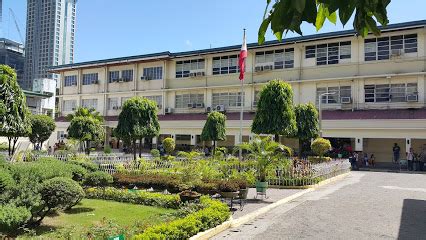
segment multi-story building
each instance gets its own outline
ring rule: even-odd
[[[20,83],[23,77],[24,67],[24,59],[25,61],[24,52],[24,46],[21,44],[17,42],[4,38],[0,38],[0,64],[2,64],[7,65],[11,67],[16,70],[17,75],[17,79]]]
[[[250,44],[248,48],[247,69],[243,93],[240,92],[240,83],[238,79],[238,57],[240,46],[233,46],[195,51],[175,53],[166,52],[143,55],[86,62],[54,67],[50,71],[61,75],[59,98],[59,111],[64,117],[80,106],[94,108],[105,116],[108,135],[117,124],[117,117],[124,101],[133,96],[143,96],[157,101],[160,112],[161,137],[172,136],[178,144],[201,145],[200,136],[208,110],[217,109],[227,113],[227,140],[219,144],[229,146],[235,145],[239,138],[239,111],[242,104],[244,109],[243,140],[248,141],[252,135],[250,128],[258,99],[258,94],[264,84],[273,79],[281,79],[289,82],[293,87],[295,104],[311,102],[318,105],[318,96],[326,92],[335,93],[321,98],[323,113],[323,136],[332,139],[334,144],[345,142],[352,145],[354,150],[375,154],[377,161],[390,162],[392,158],[392,147],[394,143],[400,144],[402,156],[410,146],[417,152],[426,144],[426,77],[426,20],[389,25],[383,28],[381,36],[369,35],[365,38],[357,37],[354,31],[341,31],[286,39],[282,42],[270,41],[262,45]],[[69,123],[63,118],[57,118],[57,139],[64,136]],[[296,140],[281,138],[282,142],[294,148],[298,148]]]
[[[46,78],[58,80],[58,76],[47,71],[48,67],[73,63],[75,27],[76,11],[76,0],[27,0],[26,44],[25,75],[23,80],[20,84],[24,89],[32,89],[34,79],[42,79]]]

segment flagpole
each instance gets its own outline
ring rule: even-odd
[[[239,144],[242,144],[243,140],[243,119],[244,101],[245,103],[244,94],[244,87],[243,85],[244,79],[239,81],[241,82],[241,101],[240,118],[240,129],[239,140]],[[239,159],[241,162],[242,158],[242,150],[240,147],[239,152]],[[246,30],[244,27],[244,40],[246,39],[245,34],[246,36]],[[243,44],[245,44],[244,42]]]

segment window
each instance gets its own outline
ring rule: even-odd
[[[386,84],[366,85],[364,86],[365,96],[365,102],[406,102],[406,96],[413,94],[418,94],[417,83],[395,83],[393,84]]]
[[[64,79],[64,85],[65,87],[70,86],[76,86],[77,84],[77,76],[75,75],[71,75],[73,76],[65,76]]]
[[[133,70],[129,69],[131,70],[125,70],[121,71],[121,76],[123,80],[124,81],[128,82],[133,81]]]
[[[189,76],[191,71],[204,71],[205,67],[205,60],[203,59],[194,59],[196,60],[178,61],[176,63],[176,78],[190,77]]]
[[[245,94],[241,95],[241,92],[237,92],[233,93],[225,92],[227,93],[213,93],[212,96],[212,103],[213,107],[217,106],[218,105],[223,105],[226,107],[236,107],[241,106],[243,102],[244,95]]]
[[[76,110],[76,100],[64,100],[63,103],[63,111],[72,111]]]
[[[91,73],[89,74],[83,74],[83,85],[87,85],[96,84],[98,83],[98,73]]]
[[[270,51],[260,52],[256,52],[255,61],[256,65],[258,66],[269,65],[273,65],[274,69],[293,68],[294,66],[294,48],[288,48],[290,49]]]
[[[83,99],[82,102],[82,107],[89,109],[97,109],[97,99]]]
[[[108,74],[108,82],[110,83],[115,82],[119,80],[119,71],[109,71]]]
[[[236,55],[232,55],[230,56],[214,57],[213,60],[213,75],[225,74],[236,73],[238,72],[238,56]]]
[[[318,105],[319,97],[320,95],[324,93],[334,93],[336,94],[326,95],[322,96],[321,101],[322,104],[336,104],[341,103],[341,98],[343,97],[347,97],[351,98],[351,86],[332,86],[328,87],[321,87],[317,88],[316,93],[316,102]]]
[[[338,64],[341,59],[351,59],[351,44],[350,40],[345,42],[342,42],[322,44],[310,46],[306,46],[305,51],[305,59],[312,58],[316,58],[317,65],[325,65]]]
[[[108,98],[108,110],[116,110],[120,107],[119,103],[118,98]]]
[[[145,78],[145,80],[157,80],[162,79],[162,72],[163,68],[161,67],[150,67],[148,68],[144,68],[143,71],[143,75]]]
[[[162,109],[162,96],[160,95],[156,95],[158,96],[143,96],[146,98],[155,102],[156,102],[158,108],[161,109]]]
[[[176,95],[175,100],[175,107],[178,108],[188,108],[189,104],[204,104],[204,94],[183,94],[181,95]]]
[[[408,35],[400,35],[388,37],[382,37],[378,38],[366,39],[364,41],[365,61],[386,60],[390,59],[392,54],[392,50],[401,50],[401,53],[417,53],[417,34],[410,34]]]

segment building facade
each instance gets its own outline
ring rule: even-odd
[[[227,139],[218,145],[231,146],[237,144],[239,137],[239,111],[242,105],[244,109],[243,141],[248,141],[252,135],[250,129],[256,108],[259,93],[265,83],[273,79],[282,79],[292,84],[295,104],[311,102],[318,106],[319,96],[327,91],[335,94],[321,98],[323,113],[323,137],[351,144],[354,150],[376,155],[377,161],[390,162],[392,158],[392,147],[395,142],[400,146],[402,155],[410,147],[419,152],[426,142],[426,78],[426,20],[390,25],[382,29],[381,37],[370,35],[365,38],[357,37],[354,31],[343,31],[286,39],[282,42],[270,41],[261,46],[248,44],[247,71],[242,94],[238,77],[238,57],[240,46],[235,46],[177,53],[168,52],[79,63],[54,67],[50,71],[61,75],[59,98],[59,111],[64,117],[80,106],[94,108],[105,116],[108,136],[117,124],[117,117],[124,101],[133,96],[142,96],[156,101],[160,110],[161,138],[172,136],[179,145],[201,145],[200,136],[208,111],[214,109],[227,112]],[[61,116],[57,120],[58,132],[51,138],[58,139],[66,135],[66,129],[69,123]],[[297,140],[281,138],[282,142],[297,150]]]
[[[8,65],[9,66],[15,70],[17,74],[17,79],[19,83],[23,79],[24,67],[25,58],[24,55],[24,46],[21,44],[17,42],[8,39],[2,38],[0,38],[0,64]]]
[[[48,67],[73,63],[74,51],[75,22],[76,20],[76,0],[27,0],[26,44],[25,77],[19,84],[25,89],[32,89],[34,79],[40,79],[47,78],[57,80],[59,76],[48,72]]]

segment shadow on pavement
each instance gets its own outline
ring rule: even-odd
[[[424,200],[408,199],[404,199],[402,212],[398,239],[402,240],[411,239],[426,239],[426,201]]]

